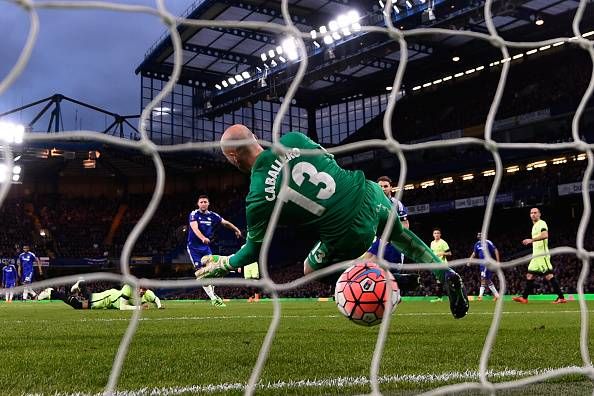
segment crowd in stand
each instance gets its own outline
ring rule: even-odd
[[[122,201],[106,198],[71,198],[43,195],[20,200],[7,200],[0,209],[0,220],[9,225],[0,236],[0,247],[4,257],[15,257],[21,244],[31,243],[37,255],[53,258],[98,257],[117,257],[127,237],[147,206],[150,196],[131,196]],[[542,214],[551,227],[551,246],[574,246],[581,205],[579,196],[574,196],[569,206],[558,198],[553,187],[560,183],[581,180],[585,165],[585,161],[575,161],[570,163],[504,175],[501,192],[527,191],[536,195],[533,200],[525,203],[547,202]],[[134,255],[162,255],[184,250],[186,234],[183,229],[186,225],[188,213],[193,210],[196,197],[188,194],[165,195],[152,220],[137,242],[133,251]],[[411,227],[426,243],[430,243],[432,226],[440,226],[454,253],[454,260],[469,256],[482,220],[483,207],[436,214],[411,216]],[[500,250],[505,260],[531,253],[519,242],[528,235],[531,226],[526,208],[504,210],[499,208],[489,235]],[[493,178],[479,177],[471,182],[447,184],[405,192],[403,200],[407,205],[479,195],[488,194]],[[292,243],[282,247],[282,254],[276,254],[270,271],[277,282],[286,282],[299,278],[302,274],[302,266],[293,264],[308,252]],[[211,208],[245,230],[244,193],[237,191],[211,193]],[[581,265],[574,256],[561,256],[552,259],[565,292],[575,292]],[[331,295],[331,286],[320,282],[315,282],[280,294],[295,297],[314,297]],[[232,234],[221,229],[214,243],[222,254],[232,253],[240,244]],[[510,293],[517,293],[523,285],[525,266],[505,269]],[[478,291],[479,274],[477,267],[461,267],[460,271],[466,280],[470,293]],[[412,294],[429,295],[435,292],[435,283],[430,273],[422,273],[422,287]],[[123,204],[125,207],[124,216],[110,244],[106,244],[109,231],[113,224],[114,217]],[[244,288],[221,288],[221,295],[228,297],[248,296]],[[281,241],[298,240],[294,231],[283,229]],[[180,275],[166,269],[152,275],[160,277],[171,277]],[[203,291],[197,289],[180,293],[187,297],[200,297]],[[594,248],[590,231],[586,235],[586,248]],[[544,192],[556,195],[553,201],[543,198]],[[464,223],[459,221],[461,214],[465,219]],[[591,280],[588,286],[591,290],[594,286]],[[546,291],[546,284],[538,291]]]
[[[555,165],[548,165],[542,168],[535,168],[530,171],[523,169],[515,173],[504,172],[498,193],[513,193],[526,202],[550,202],[550,199],[557,196],[557,185],[565,183],[574,182],[582,180],[587,165],[586,161],[575,161],[571,159],[566,163]],[[474,171],[474,179],[467,181],[459,181],[449,184],[443,184],[436,180],[436,184],[430,188],[410,190],[404,190],[402,201],[410,205],[458,199],[484,195],[488,195],[494,180],[494,176],[484,176],[479,172]]]
[[[396,106],[393,123],[398,139],[402,141],[418,139],[420,133],[429,135],[484,124],[499,80],[500,71],[495,68],[466,81],[459,81],[452,85],[442,85],[426,94],[408,96]],[[506,83],[506,87],[497,114],[498,119],[550,108],[555,108],[562,113],[575,111],[589,83],[591,65],[586,55],[577,50],[566,50],[557,54],[540,58],[536,68],[532,62],[513,62]],[[538,141],[550,141],[551,137],[548,133],[538,137]]]

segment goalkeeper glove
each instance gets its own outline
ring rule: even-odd
[[[229,273],[229,271],[234,269],[229,262],[230,256],[209,255],[202,258],[201,262],[204,266],[195,272],[196,279],[210,278],[223,277]]]

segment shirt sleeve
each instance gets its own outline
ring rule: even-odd
[[[450,251],[450,248],[448,244],[445,240],[442,240],[442,244],[444,252]]]
[[[196,211],[192,211],[191,213],[190,211],[188,222],[191,223],[193,221],[197,221],[196,215],[197,213]]]
[[[398,201],[398,214],[401,220],[406,220],[408,215],[408,211],[405,205],[400,201]]]
[[[261,247],[262,243],[261,242],[257,242],[250,238],[248,233],[247,241],[244,246],[235,254],[231,256],[229,262],[232,267],[236,269],[247,265],[255,261],[257,261]]]
[[[380,240],[380,239],[376,237],[374,240],[373,244],[371,246],[368,251],[370,253],[377,256],[379,250]]]
[[[495,252],[496,248],[492,241],[487,240],[487,245],[490,253],[493,257],[495,256]]]
[[[215,216],[215,220],[216,224],[214,225],[216,225],[220,224],[223,220],[222,216],[221,216],[217,213],[213,212],[214,216]]]
[[[541,220],[540,221],[539,228],[540,232],[547,231],[548,231],[548,227],[545,221]]]

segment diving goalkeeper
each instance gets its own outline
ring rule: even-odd
[[[37,297],[38,300],[48,299],[53,300],[61,300],[75,309],[110,309],[125,310],[146,309],[153,303],[159,310],[164,308],[160,300],[151,289],[139,288],[139,295],[142,303],[138,306],[134,305],[133,296],[133,290],[131,286],[126,284],[120,289],[110,289],[102,292],[94,293],[90,293],[86,287],[83,281],[79,281],[71,287],[70,293],[62,293],[50,288],[43,290]]]
[[[316,231],[320,239],[304,261],[304,273],[306,274],[338,262],[356,259],[368,250],[376,235],[380,235],[386,225],[392,204],[377,183],[366,180],[363,172],[344,170],[338,165],[333,156],[303,134],[296,132],[286,133],[279,141],[290,150],[281,155],[262,148],[251,131],[242,124],[230,126],[221,137],[223,155],[241,171],[251,173],[250,191],[246,199],[246,213],[248,228],[246,244],[233,256],[205,256],[202,260],[204,267],[194,273],[198,279],[224,276],[230,271],[257,261],[268,223],[277,199],[285,201],[280,216],[280,224],[300,225]],[[443,262],[414,234],[403,226],[397,216],[390,237],[390,242],[407,257],[419,263],[439,263]],[[467,313],[469,306],[461,277],[454,271],[445,267],[433,272],[442,283],[449,297],[451,312],[455,318],[463,318]],[[281,193],[282,167],[287,165],[290,177],[287,190]],[[302,155],[301,149],[320,149],[319,155]],[[248,143],[233,147],[228,144],[240,140],[247,140]]]

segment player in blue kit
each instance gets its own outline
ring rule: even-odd
[[[404,262],[404,254],[397,249],[392,243],[384,243],[385,247],[383,258],[390,263],[397,264],[399,268],[395,271],[391,271],[397,279],[398,284],[402,291],[414,290],[419,287],[420,282],[420,278],[418,274],[406,274],[400,273],[400,269]],[[398,218],[404,228],[409,229],[408,211],[402,202],[392,196],[392,181],[390,177],[386,176],[382,176],[377,179],[378,184],[382,189],[387,198],[391,201],[393,206],[396,206]],[[363,256],[364,259],[368,259],[375,261],[378,255],[379,249],[382,242],[377,236],[369,250]]]
[[[34,269],[33,265],[36,264],[38,267],[39,275],[42,275],[41,261],[37,258],[35,254],[30,251],[30,247],[27,245],[23,245],[23,252],[19,255],[18,259],[21,282],[25,287],[23,293],[23,300],[27,300],[30,294],[34,299],[37,295],[31,288],[26,286],[27,285],[33,283],[34,273]]]
[[[392,205],[397,207],[397,211],[398,217],[403,226],[408,229],[410,227],[408,219],[408,212],[403,203],[392,196],[392,180],[387,176],[382,176],[377,179],[378,184],[392,203]],[[399,251],[391,244],[387,243],[385,249],[383,258],[388,262],[402,265],[404,262],[404,254]],[[373,258],[377,256],[379,251],[379,248],[382,242],[379,238],[376,238],[364,258]]]
[[[481,264],[480,267],[481,284],[479,292],[478,301],[482,301],[485,290],[485,286],[488,286],[493,295],[493,300],[496,301],[500,296],[492,280],[493,272],[488,269],[486,265]],[[485,256],[481,242],[481,234],[480,232],[476,234],[478,239],[473,248],[473,252],[469,258],[471,259],[476,258],[481,259],[485,259]],[[497,262],[500,262],[500,255],[498,250],[494,244],[489,240],[485,240],[486,246],[489,251],[490,256],[495,258]]]
[[[232,223],[224,219],[218,214],[209,210],[209,198],[205,195],[200,195],[197,203],[198,209],[192,211],[189,216],[189,222],[187,242],[187,250],[196,271],[203,266],[201,262],[202,257],[213,254],[211,248],[210,244],[216,228],[221,225],[233,231],[237,238],[241,238],[243,233]],[[223,301],[214,291],[214,286],[209,285],[203,287],[214,306],[222,307],[226,306]]]
[[[11,263],[6,263],[2,270],[2,287],[7,289],[15,287],[17,283],[18,274],[17,269],[15,265]],[[8,302],[12,302],[14,294],[12,291],[6,291],[5,296],[5,300]]]

